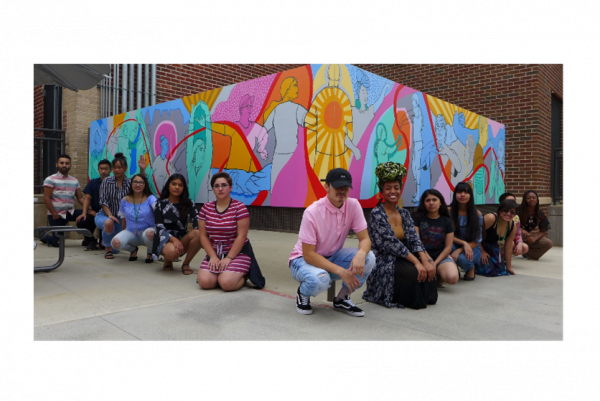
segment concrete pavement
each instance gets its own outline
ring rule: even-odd
[[[176,263],[174,272],[164,272],[160,261],[149,265],[143,262],[145,248],[141,247],[138,261],[129,263],[126,251],[116,255],[114,260],[104,260],[102,251],[84,252],[79,241],[67,240],[65,263],[54,272],[34,274],[34,339],[39,340],[563,340],[563,314],[562,247],[554,248],[539,261],[512,259],[517,276],[489,278],[478,276],[474,282],[459,281],[456,285],[439,289],[438,303],[423,310],[389,309],[363,301],[361,297],[364,288],[357,291],[351,299],[365,311],[366,317],[355,318],[333,310],[324,293],[310,300],[315,311],[308,317],[295,312],[295,295],[298,283],[293,280],[287,266],[287,260],[298,234],[250,230],[249,237],[268,285],[260,292],[247,285],[237,292],[228,293],[218,290],[202,291],[196,283],[196,275],[183,276],[179,268],[182,262]],[[59,251],[39,243],[34,255],[36,266],[53,264]],[[195,272],[205,254],[201,250],[191,264]],[[349,238],[345,246],[356,246],[358,240]]]

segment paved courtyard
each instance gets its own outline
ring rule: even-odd
[[[363,301],[361,297],[364,287],[351,297],[365,312],[365,318],[356,318],[334,311],[325,294],[311,300],[315,312],[308,317],[295,312],[295,293],[298,285],[291,276],[286,262],[298,234],[251,230],[249,236],[266,281],[264,290],[255,290],[249,283],[236,293],[226,293],[218,289],[206,291],[197,287],[195,274],[184,277],[179,268],[182,262],[175,263],[176,270],[169,272],[162,271],[162,262],[144,263],[144,248],[140,248],[138,261],[130,263],[126,252],[116,255],[115,260],[104,260],[102,251],[84,252],[79,241],[67,240],[65,263],[54,272],[34,274],[34,340],[563,340],[563,248],[555,247],[538,262],[514,257],[513,266],[517,276],[489,278],[478,276],[474,282],[459,281],[456,285],[440,289],[437,304],[422,310],[389,309]],[[58,251],[39,242],[33,258],[35,266],[51,265],[57,259]],[[195,272],[205,254],[201,250],[192,263]],[[349,238],[345,246],[356,246],[358,240]]]

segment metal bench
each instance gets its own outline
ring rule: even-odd
[[[54,233],[59,240],[59,258],[57,262],[51,266],[39,267],[34,267],[34,272],[48,272],[57,269],[63,263],[65,256],[65,239],[64,234],[66,233],[73,232],[81,234],[85,236],[89,236],[93,235],[87,229],[75,228],[68,226],[49,226],[47,227],[39,227],[34,230],[34,238],[42,239],[51,233]],[[34,242],[34,251],[36,247],[35,240]]]

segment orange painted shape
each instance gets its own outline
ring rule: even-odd
[[[325,123],[327,126],[337,130],[341,127],[342,123],[342,108],[340,104],[336,101],[330,101],[326,106],[324,111],[324,115]]]
[[[219,134],[213,132],[212,135],[213,152],[211,168],[221,168],[228,159],[231,147],[231,139],[230,137]]]

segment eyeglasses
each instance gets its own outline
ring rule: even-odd
[[[216,184],[215,183],[214,188],[218,189],[222,188],[226,188],[229,187],[229,184]]]
[[[142,181],[133,181],[132,184],[135,185],[143,185],[146,184]]]

